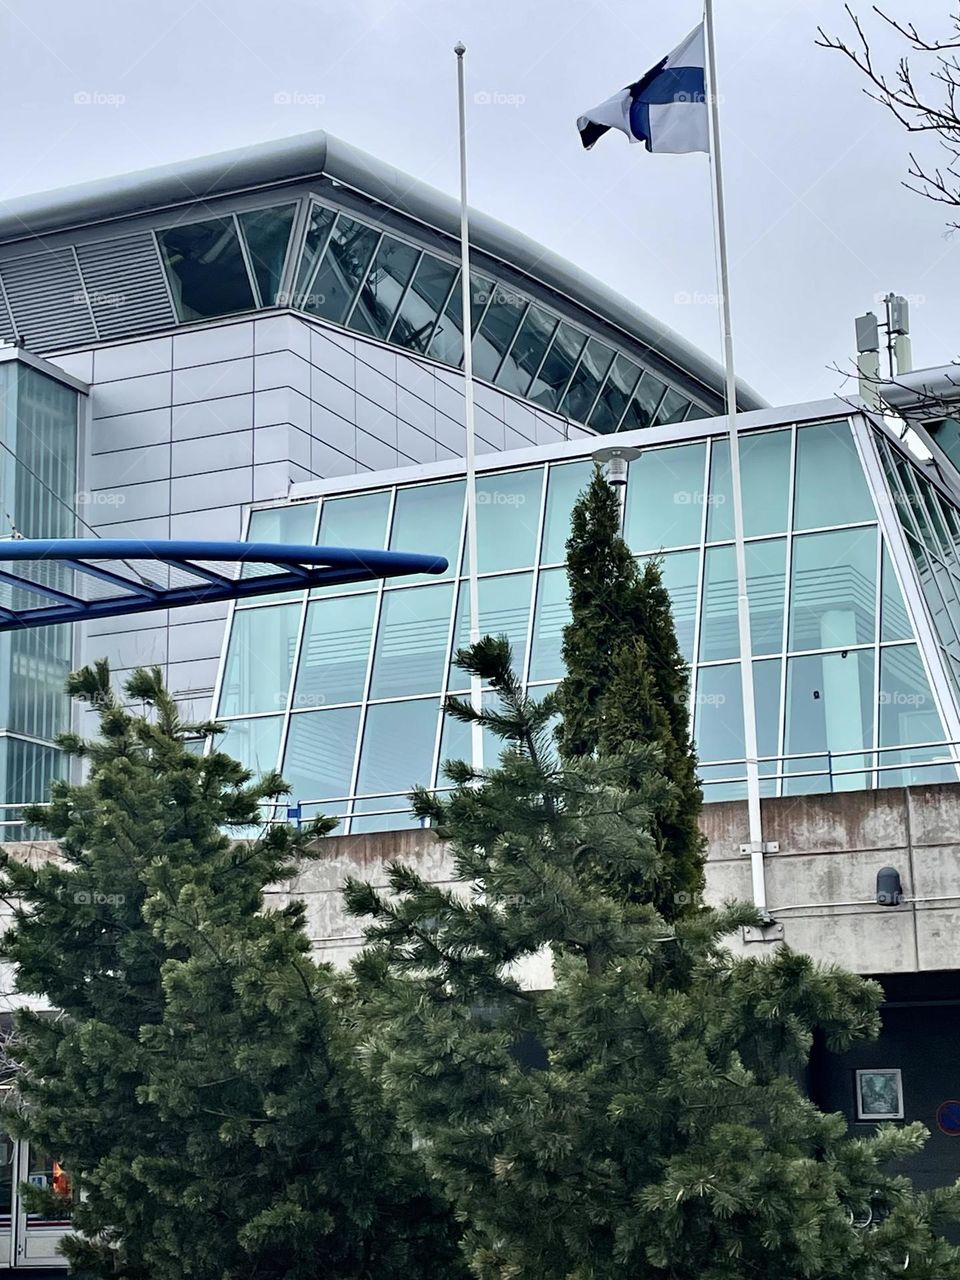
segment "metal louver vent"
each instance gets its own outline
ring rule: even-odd
[[[92,341],[96,337],[73,252],[66,249],[0,262],[0,273],[13,315],[13,320],[17,333],[24,336],[29,349],[40,353],[60,347]]]
[[[154,240],[150,235],[144,234],[78,246],[77,255],[90,303],[101,339],[115,338],[171,325],[175,320]]]
[[[15,337],[14,326],[3,294],[0,291],[0,339],[7,340],[11,340]]]

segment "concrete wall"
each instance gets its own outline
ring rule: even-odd
[[[766,800],[763,807],[766,840],[779,842],[780,851],[766,858],[768,902],[789,946],[864,974],[907,973],[960,967],[960,783]],[[427,830],[327,838],[327,857],[304,868],[292,882],[279,887],[270,899],[278,904],[294,896],[306,901],[310,935],[319,958],[345,964],[361,945],[359,924],[343,915],[339,888],[348,875],[385,885],[384,864],[395,859],[411,862],[429,880],[445,885],[454,883],[449,855]],[[738,849],[747,836],[746,802],[730,802],[705,806],[702,825],[708,841],[708,899],[717,903],[729,898],[751,899],[750,862]],[[876,872],[887,864],[900,870],[906,896],[917,900],[892,909],[875,905]],[[735,949],[754,952],[764,945],[733,938]]]
[[[177,329],[165,334],[49,358],[91,386],[78,505],[81,514],[102,537],[234,539],[242,535],[244,513],[251,503],[285,496],[293,483],[433,462],[464,455],[463,375],[367,338],[353,336],[289,311]],[[90,623],[84,636],[83,659],[107,656],[118,676],[141,664],[161,664],[170,688],[194,715],[207,717],[221,648],[226,606],[205,606]],[[477,451],[500,452],[587,434],[556,417],[481,384],[477,388]]]

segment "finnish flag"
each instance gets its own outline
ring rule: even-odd
[[[632,143],[643,141],[650,152],[669,153],[709,152],[709,127],[705,80],[705,27],[701,23],[672,53],[640,79],[579,118],[577,124],[584,147],[589,150],[611,127],[623,131]]]

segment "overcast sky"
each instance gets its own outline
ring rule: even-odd
[[[0,0],[2,154],[0,199],[323,127],[449,193],[457,190],[454,44],[461,37],[468,46],[471,196],[473,204],[527,233],[625,294],[716,357],[719,349],[707,163],[705,156],[653,156],[610,134],[589,154],[581,151],[574,118],[665,56],[700,19],[698,0],[276,0],[94,0]],[[946,235],[946,211],[902,189],[910,140],[890,115],[866,98],[852,65],[815,46],[817,25],[844,30],[842,0],[716,0],[738,372],[774,404],[827,396],[842,385],[830,366],[850,363],[854,318],[891,289],[912,297],[915,363],[929,366],[955,358],[960,348],[957,312],[960,239]],[[950,0],[892,0],[891,10],[940,35],[947,34]],[[898,48],[875,24],[880,56],[892,65]]]

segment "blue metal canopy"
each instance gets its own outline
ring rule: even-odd
[[[443,557],[378,550],[246,542],[80,539],[16,539],[0,541],[0,631],[158,610],[423,573],[442,574],[449,565]]]

